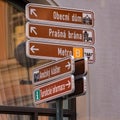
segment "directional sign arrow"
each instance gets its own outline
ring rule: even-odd
[[[37,17],[36,10],[37,9],[31,8],[30,9],[30,15],[35,15],[33,16]]]
[[[37,35],[36,28],[37,27],[30,27],[30,33],[35,33],[33,34]]]
[[[68,83],[66,85],[69,89],[71,85],[71,84],[69,80],[68,79]]]
[[[35,53],[35,51],[39,51],[39,49],[37,48],[35,48],[34,44],[33,47],[32,45],[30,49],[32,53]]]
[[[66,62],[68,63],[64,66],[68,69],[70,69],[71,65],[70,62]]]

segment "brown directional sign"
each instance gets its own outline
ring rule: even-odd
[[[93,26],[94,24],[94,16],[93,12],[89,11],[79,10],[63,8],[48,6],[30,3],[31,4],[27,4],[26,9],[26,17],[29,21],[33,21],[38,22],[52,24],[59,24],[63,25],[63,24],[71,26],[74,25],[78,26],[81,25]]]
[[[49,101],[53,99],[55,99],[65,95],[67,95],[74,92],[75,88],[74,80],[74,76],[67,76],[69,77],[60,78],[55,81],[49,82],[41,86],[39,86],[35,87],[33,93],[34,103],[37,104],[44,102]]]
[[[66,27],[55,26],[42,24],[29,23],[29,21],[26,25],[26,35],[28,39],[36,40],[44,42],[52,42],[57,43],[72,44],[72,45],[76,44],[76,45],[80,43],[93,44],[94,42],[94,31],[91,29],[76,28]]]
[[[87,74],[88,69],[88,65],[87,58],[83,58],[78,60],[74,60],[74,57],[72,56],[68,56],[70,57],[66,57],[61,59],[57,61],[51,62],[47,64],[41,65],[43,66],[38,67],[33,70],[33,84],[37,85],[40,84],[47,82],[51,80],[53,80],[59,77],[67,76],[69,74],[74,74],[76,80],[77,79],[78,79],[82,77],[82,76]]]
[[[94,47],[90,47],[76,46],[75,47],[71,46],[60,45],[56,44],[44,43],[33,41],[27,41],[26,44],[26,52],[27,56],[33,58],[46,59],[57,60],[64,57],[70,56],[74,56],[75,59],[79,59],[84,57],[88,57],[88,61],[89,63],[93,63],[95,60],[95,51]]]
[[[74,63],[74,59],[71,55],[70,57],[68,57],[61,59],[57,61],[51,62],[47,64],[41,65],[43,66],[38,67],[33,70],[33,82],[34,84],[38,84],[45,83],[47,81],[49,81],[59,77],[63,76],[67,74],[73,73],[75,70],[74,65],[75,67]]]

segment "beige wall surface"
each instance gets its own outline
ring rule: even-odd
[[[90,10],[94,12],[95,16],[95,24],[94,28],[95,32],[95,44],[94,44],[96,51],[96,61],[94,64],[90,64],[89,67],[87,94],[86,96],[77,98],[78,107],[77,108],[77,120],[120,120],[120,1],[118,0],[73,0],[56,0],[59,6],[64,7],[74,8],[84,10]]]

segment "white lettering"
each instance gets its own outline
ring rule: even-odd
[[[65,90],[65,84],[57,86],[55,86],[53,88],[53,93],[61,92],[61,91]]]
[[[82,40],[82,34],[80,33],[74,32],[76,31],[72,32],[68,31],[68,37],[69,39],[73,39]]]
[[[54,11],[53,14],[53,19],[63,21],[69,21],[69,13],[67,14],[61,14],[57,11]]]
[[[61,56],[68,56],[72,55],[72,51],[60,48],[58,48],[58,55]]]
[[[41,98],[51,95],[52,95],[52,89],[51,88],[47,88],[42,90],[41,91]]]
[[[72,21],[75,22],[82,22],[82,17],[77,15],[78,14],[73,14],[72,17]]]
[[[51,68],[51,75],[54,75],[60,73],[60,67],[56,66],[55,66]]]
[[[40,79],[44,79],[45,78],[50,77],[50,70],[48,69],[49,70],[45,70],[41,72],[40,70]]]
[[[49,37],[60,38],[66,38],[66,31],[64,30],[65,31],[58,30],[60,29],[56,30],[56,31],[51,28],[49,28]]]

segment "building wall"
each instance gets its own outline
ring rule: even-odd
[[[56,0],[59,5],[59,6],[63,7],[76,8],[76,9],[89,10],[93,11],[95,14],[95,24],[94,28],[95,32],[95,42],[96,56],[96,60],[94,64],[90,64],[89,66],[88,81],[88,85],[87,87],[88,91],[86,96],[77,98],[77,102],[80,106],[77,105],[77,120],[119,120],[120,118],[120,103],[119,105],[120,99],[120,86],[119,88],[120,80],[120,52],[119,54],[120,48],[120,21],[119,23],[120,17],[120,13],[119,15],[120,7],[120,1],[104,0],[78,0],[72,1],[74,0],[69,0],[69,2],[64,0]]]

